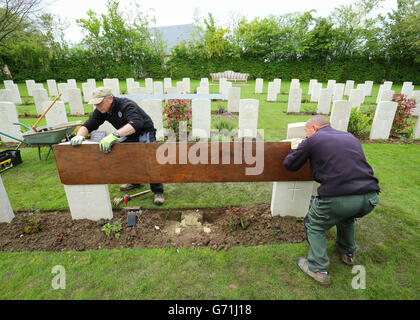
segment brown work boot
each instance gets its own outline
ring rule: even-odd
[[[314,272],[310,270],[309,269],[308,264],[308,260],[302,257],[298,257],[300,258],[297,258],[296,263],[300,270],[306,274],[317,282],[322,286],[327,288],[330,284],[330,278],[329,274],[324,274],[320,272]]]
[[[120,191],[128,191],[134,189],[143,187],[143,184],[125,184],[120,186]]]
[[[352,266],[354,265],[354,254],[352,254],[340,253],[341,259],[343,263],[347,265]]]
[[[157,205],[162,205],[164,202],[164,197],[162,193],[156,193],[154,196],[154,204]]]

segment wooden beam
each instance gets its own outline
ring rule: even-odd
[[[67,185],[86,184],[158,183],[217,182],[285,181],[313,181],[308,162],[303,168],[296,172],[289,172],[283,167],[283,162],[290,149],[290,142],[257,142],[252,142],[196,143],[123,143],[114,145],[109,155],[101,152],[98,144],[85,144],[75,147],[68,145],[52,145],[60,177],[62,183]]]

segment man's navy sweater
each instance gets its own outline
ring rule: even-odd
[[[299,144],[298,148],[289,152],[283,163],[286,169],[290,171],[298,171],[309,159],[311,172],[314,179],[322,185],[318,188],[318,196],[336,196],[365,194],[374,191],[380,191],[378,184],[378,180],[373,174],[373,170],[367,162],[362,148],[360,143],[352,134],[334,129],[329,126],[321,128],[310,137],[304,140]]]

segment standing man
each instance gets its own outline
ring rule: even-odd
[[[106,121],[110,122],[118,130],[111,134],[101,140],[100,145],[100,150],[105,153],[111,152],[112,145],[119,142],[140,142],[147,143],[156,141],[156,131],[152,120],[134,101],[124,98],[113,97],[111,89],[104,87],[98,87],[93,91],[92,96],[88,103],[95,105],[95,109],[87,121],[79,129],[76,136],[71,139],[71,145],[76,146],[82,144],[88,134],[96,129]],[[150,184],[151,189],[154,194],[154,204],[161,205],[164,203],[163,191],[163,185],[159,183],[157,184]],[[139,184],[127,184],[120,187],[121,190],[130,190],[142,186]]]
[[[286,169],[290,171],[298,171],[309,159],[311,172],[315,181],[319,182],[318,194],[313,200],[304,221],[309,245],[308,258],[299,257],[296,262],[300,270],[325,287],[329,286],[330,280],[328,271],[329,263],[326,247],[326,231],[335,225],[337,229],[336,247],[343,262],[348,265],[353,265],[356,246],[355,241],[355,219],[362,217],[372,211],[379,202],[378,194],[380,190],[377,179],[373,174],[373,170],[366,160],[361,144],[352,134],[333,129],[325,116],[317,115],[307,121],[305,126],[306,140],[296,139],[292,140],[291,150],[288,154],[283,163]]]

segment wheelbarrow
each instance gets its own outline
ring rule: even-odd
[[[40,146],[51,146],[45,159],[46,161],[52,149],[52,145],[60,143],[65,138],[69,139],[69,137],[75,129],[76,127],[81,125],[83,121],[79,120],[80,121],[76,121],[59,124],[53,127],[43,126],[45,127],[38,127],[37,132],[25,125],[21,123],[15,123],[13,124],[22,126],[29,130],[22,134],[23,140],[9,135],[5,133],[1,132],[0,133],[1,134],[25,144],[31,146],[38,146],[38,152],[39,160],[42,160]]]

